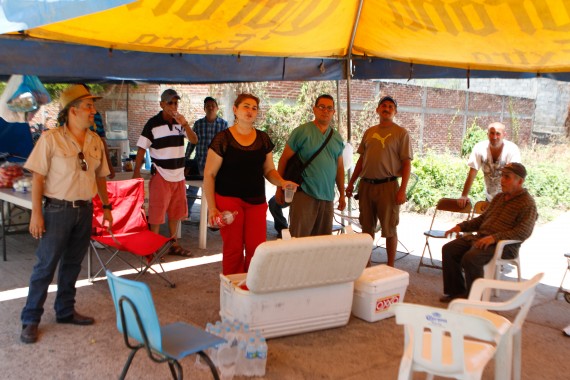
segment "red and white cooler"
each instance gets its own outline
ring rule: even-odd
[[[392,304],[404,301],[404,297],[409,281],[409,273],[386,265],[379,265],[366,268],[361,276],[355,281],[353,302],[352,307],[352,315],[369,322],[373,322],[390,317],[395,314],[388,310]]]

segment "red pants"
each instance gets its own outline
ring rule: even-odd
[[[220,229],[220,233],[223,241],[223,275],[239,273],[246,273],[257,246],[266,241],[266,223],[267,203],[253,205],[235,197],[228,197],[215,194],[216,206],[221,212],[226,210],[231,211],[237,211],[234,222]]]

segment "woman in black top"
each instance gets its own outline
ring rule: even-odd
[[[267,205],[265,195],[265,178],[273,184],[282,187],[292,183],[281,178],[274,165],[272,153],[274,145],[266,133],[254,128],[253,124],[258,113],[259,99],[252,94],[240,94],[234,103],[235,124],[215,136],[209,147],[204,173],[204,192],[207,200],[210,225],[214,224],[217,217],[224,211],[237,212],[234,222],[220,229],[223,242],[223,275],[247,272],[252,257],[257,246],[266,240],[266,219]]]

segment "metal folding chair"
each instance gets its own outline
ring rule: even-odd
[[[425,231],[426,240],[422,254],[418,266],[417,271],[419,274],[420,267],[426,267],[438,269],[442,269],[442,267],[434,263],[430,245],[429,242],[430,238],[438,239],[445,238],[445,230],[439,229],[434,229],[434,225],[437,216],[444,212],[454,213],[463,215],[465,219],[470,219],[472,207],[470,200],[463,208],[458,205],[457,199],[451,198],[441,198],[438,202],[428,231]],[[430,264],[426,264],[423,259],[427,248],[429,254]]]
[[[566,276],[570,270],[570,253],[567,253],[564,255],[567,260],[567,267],[563,277],[560,285],[555,295],[555,299],[557,299],[559,293],[562,293],[566,302],[570,303],[570,290],[564,287],[564,284]]]

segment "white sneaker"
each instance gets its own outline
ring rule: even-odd
[[[565,336],[566,336],[570,337],[570,325],[569,325],[562,330]]]

